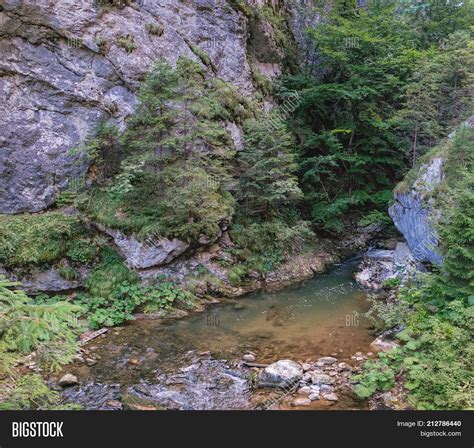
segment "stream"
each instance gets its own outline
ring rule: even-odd
[[[255,370],[241,365],[242,356],[249,353],[254,355],[256,363],[267,364],[284,359],[302,362],[314,362],[318,357],[332,356],[349,364],[355,352],[367,352],[373,337],[370,333],[369,324],[363,316],[369,306],[366,294],[351,277],[361,258],[356,257],[338,265],[326,273],[298,285],[274,292],[255,292],[237,299],[224,300],[200,313],[177,319],[138,320],[121,327],[111,329],[107,335],[89,343],[86,348],[94,362],[70,365],[66,370],[80,378],[81,386],[69,388],[64,392],[66,399],[80,404],[87,409],[148,409],[248,409],[276,394],[276,390],[254,389],[248,380]],[[334,409],[362,409],[365,405],[349,394],[343,395],[337,403],[330,403]],[[318,409],[326,407],[320,401],[310,407]]]

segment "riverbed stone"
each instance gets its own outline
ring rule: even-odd
[[[298,381],[302,376],[303,370],[300,364],[290,360],[281,360],[267,366],[262,373],[260,378],[259,385],[261,387],[285,387]]]
[[[63,375],[59,381],[58,384],[62,387],[68,387],[73,386],[78,384],[78,379],[75,375],[68,373],[64,375]]]
[[[398,342],[382,338],[384,337],[379,336],[370,344],[370,348],[375,352],[385,352],[393,349],[398,347],[399,346]]]
[[[297,407],[302,406],[306,406],[310,405],[312,401],[308,398],[295,398],[291,403],[292,406]]]
[[[326,357],[322,357],[318,359],[318,361],[320,364],[321,362],[323,366],[327,365],[331,365],[337,362],[337,358],[332,357],[328,356]]]
[[[334,383],[334,379],[330,376],[326,374],[314,373],[311,377],[311,379],[312,383],[317,385],[324,384],[328,385]]]
[[[248,353],[241,358],[245,361],[248,362],[255,362],[256,358],[254,354]]]
[[[334,393],[323,393],[322,396],[325,400],[330,401],[338,401],[338,396]]]
[[[304,386],[300,388],[297,393],[300,395],[308,395],[312,393],[312,389],[308,386]]]
[[[320,395],[321,394],[317,393],[314,392],[309,395],[308,394],[308,399],[312,401],[316,401],[320,399]]]

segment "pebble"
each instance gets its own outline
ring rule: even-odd
[[[305,387],[301,387],[298,391],[298,394],[301,395],[308,395],[312,393],[312,389],[308,386],[303,386]]]
[[[310,404],[311,404],[311,400],[308,398],[295,398],[291,403],[291,405],[296,407],[299,406],[306,406]]]
[[[96,360],[90,358],[86,358],[86,360],[85,360],[87,365],[89,366],[93,366],[98,363],[97,362]]]
[[[313,374],[311,378],[312,383],[315,384],[333,384],[334,380],[333,378],[328,375],[324,374]]]
[[[251,354],[252,353],[248,353],[244,355],[242,359],[247,362],[255,362],[256,358],[255,355]]]
[[[307,363],[303,363],[302,366],[304,372],[305,372],[311,369],[311,364]]]
[[[338,368],[341,370],[349,370],[352,368],[349,365],[343,362],[342,362],[338,364]]]
[[[338,401],[338,398],[336,394],[334,393],[323,393],[322,395],[325,400],[330,401]]]
[[[323,363],[323,365],[331,365],[337,362],[337,359],[333,357],[323,357],[318,359],[318,363]]]
[[[319,393],[311,393],[308,397],[308,399],[312,401],[316,401],[320,399],[320,397]]]

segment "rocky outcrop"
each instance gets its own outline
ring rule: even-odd
[[[217,76],[234,85],[244,94],[252,93],[251,71],[246,57],[247,23],[243,14],[232,9],[225,0],[204,0],[155,2],[142,0],[72,2],[68,0],[5,0],[0,11],[1,34],[0,49],[3,57],[0,63],[1,89],[3,101],[0,111],[2,126],[0,141],[0,214],[42,210],[53,202],[58,192],[67,186],[68,180],[79,175],[85,168],[69,150],[79,146],[100,120],[112,120],[122,127],[126,118],[135,108],[137,87],[156,59],[163,58],[172,64],[182,55],[202,63],[200,55],[205,52],[211,62],[208,76]]]
[[[132,269],[143,269],[167,264],[184,253],[190,246],[189,244],[176,238],[170,239],[163,237],[153,239],[149,239],[143,242],[138,240],[134,235],[126,235],[118,230],[111,229],[95,224],[100,230],[112,237],[120,253],[125,259],[126,264]]]
[[[397,279],[402,283],[415,277],[417,272],[425,270],[422,264],[416,261],[407,244],[399,242],[394,250],[369,250],[365,255],[364,259],[354,277],[359,284],[367,288],[377,290],[382,289],[386,281],[392,279]]]
[[[45,270],[37,268],[33,268],[26,274],[18,270],[8,271],[0,266],[0,275],[4,275],[12,281],[20,282],[22,287],[27,293],[50,292],[62,292],[74,290],[83,286],[85,280],[90,273],[90,269],[84,266],[74,270],[75,278],[71,279],[64,278],[61,274],[60,268],[56,267],[51,267]]]
[[[395,203],[389,209],[389,213],[398,230],[403,234],[416,260],[423,262],[429,262],[438,265],[442,264],[442,258],[437,249],[438,239],[434,224],[436,217],[436,212],[433,207],[433,199],[429,196],[433,191],[443,180],[443,166],[444,160],[440,157],[436,157],[421,166],[419,176],[414,183],[412,187],[405,191],[401,189],[395,191]]]

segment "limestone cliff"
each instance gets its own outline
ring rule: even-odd
[[[260,17],[250,22],[243,8],[236,3],[223,0],[86,0],[82,2],[71,0],[5,0],[0,10],[0,50],[3,56],[0,65],[0,79],[2,98],[0,113],[2,128],[0,135],[0,213],[37,212],[53,204],[57,194],[85,168],[69,151],[79,145],[100,121],[112,121],[123,128],[136,103],[136,93],[140,83],[154,61],[163,58],[172,64],[182,55],[203,64],[210,77],[219,77],[237,87],[241,95],[251,95],[255,88],[252,81],[254,73],[249,60],[268,75],[278,74],[282,51],[273,35],[274,25]],[[282,10],[283,6],[274,2],[261,1],[258,5],[251,1],[246,7],[258,8],[265,5]],[[238,128],[230,127],[233,139],[239,139]],[[263,46],[254,44],[258,38]]]

